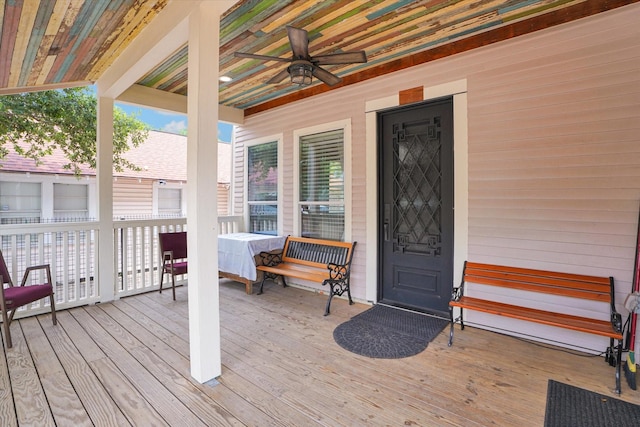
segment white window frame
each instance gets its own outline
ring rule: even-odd
[[[157,180],[153,182],[152,188],[153,192],[152,203],[152,213],[154,217],[158,217],[159,213],[159,188],[168,189],[180,189],[181,207],[181,217],[186,217],[187,213],[186,208],[186,200],[187,196],[186,185],[182,182],[168,182],[164,180]],[[216,188],[216,194],[213,196],[217,197],[217,185]]]
[[[296,236],[301,236],[301,227],[300,192],[300,138],[304,136],[342,129],[344,137],[344,235],[344,241],[352,241],[352,142],[351,119],[346,119],[338,121],[326,123],[310,127],[294,130],[293,135],[294,172],[293,177],[293,228]]]
[[[250,220],[249,216],[250,214],[248,196],[248,176],[249,172],[248,161],[248,153],[249,147],[269,143],[276,142],[277,146],[277,165],[278,169],[277,178],[277,198],[276,202],[277,208],[277,227],[276,234],[282,234],[283,226],[283,193],[284,189],[283,178],[283,133],[272,135],[273,136],[264,137],[249,141],[244,145],[244,174],[243,178],[245,183],[243,198],[244,212],[243,216],[245,226],[248,232],[248,225]]]
[[[88,218],[97,219],[97,193],[96,180],[95,176],[86,176],[77,177],[73,175],[46,173],[14,172],[0,172],[0,181],[11,182],[41,183],[41,218],[46,219],[54,219],[54,196],[53,183],[72,184],[88,185],[87,201],[88,209]]]
[[[66,218],[69,213],[74,212],[77,214],[71,214],[70,218],[88,217],[89,213],[89,185],[84,182],[81,181],[77,182],[53,182],[53,212],[54,218]],[[56,208],[56,202],[61,201],[63,197],[56,193],[56,185],[65,185],[83,187],[86,191],[86,197],[82,198],[84,201],[84,205],[82,209],[70,209],[66,206],[62,209]],[[65,197],[78,198],[78,196],[72,195],[70,196],[63,196]]]

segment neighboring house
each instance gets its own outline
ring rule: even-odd
[[[97,218],[96,184],[95,171],[85,167],[77,178],[72,172],[63,168],[66,160],[60,151],[42,159],[38,166],[34,160],[25,158],[12,151],[0,161],[0,220],[1,224],[89,220]],[[113,214],[115,219],[140,219],[182,217],[186,216],[187,162],[187,136],[155,131],[150,131],[146,142],[126,153],[125,157],[142,170],[138,171],[127,170],[113,173]],[[218,142],[218,180],[217,184],[218,214],[226,216],[229,212],[231,165],[231,144]]]

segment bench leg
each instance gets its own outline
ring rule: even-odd
[[[266,271],[263,275],[262,282],[261,280],[260,288],[257,294],[260,295],[263,293],[263,289],[264,283],[267,277]]]
[[[333,295],[334,295],[333,290],[332,288],[326,305],[324,316],[326,316],[330,314],[330,306]],[[333,286],[332,287],[333,289]]]
[[[461,330],[464,330],[463,312],[463,308],[460,308],[460,316],[456,319],[454,319],[453,311],[453,307],[449,306],[450,318],[450,334],[448,346],[452,346],[453,341],[454,327],[456,321],[459,321],[461,326]]]
[[[327,302],[325,311],[324,316],[330,315],[330,306],[332,298],[335,295],[342,296],[346,291],[348,296],[349,304],[352,305],[353,303],[350,292],[350,288],[348,280],[326,279],[322,284],[322,286],[329,285],[330,289],[329,297]]]
[[[268,272],[263,272],[263,277],[261,283],[259,292],[257,294],[259,295],[263,293],[263,288],[265,280],[268,278],[274,281],[275,282],[276,281],[278,277],[280,277],[283,283],[283,287],[287,287],[287,285],[283,276]]]
[[[621,338],[620,340],[618,340],[617,352],[616,359],[617,357],[616,366],[616,374],[615,372],[616,384],[615,393],[620,395],[621,391],[621,376],[622,354],[622,349],[623,345],[622,340]]]
[[[453,307],[449,306],[450,320],[450,329],[448,345],[449,347],[452,346],[453,341],[454,329],[455,320],[453,316]]]

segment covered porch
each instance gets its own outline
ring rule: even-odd
[[[327,425],[380,425],[471,426],[502,425],[540,426],[544,422],[548,380],[552,379],[640,405],[638,393],[613,394],[613,369],[599,357],[586,357],[473,328],[457,333],[454,348],[447,348],[448,330],[443,331],[423,352],[408,359],[373,359],[355,355],[339,347],[331,337],[336,326],[369,307],[363,304],[348,305],[344,299],[336,300],[330,317],[319,316],[326,297],[304,290],[270,285],[265,295],[248,297],[241,285],[224,279],[220,281],[220,324],[223,374],[215,387],[192,380],[189,363],[187,287],[179,288],[177,302],[167,293],[150,292],[108,303],[70,309],[59,313],[57,327],[52,326],[49,314],[21,319],[13,327],[14,349],[0,353],[1,426],[36,425],[155,425],[188,426],[237,425]]]

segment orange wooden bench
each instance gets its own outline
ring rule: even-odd
[[[614,299],[614,282],[612,277],[599,277],[477,263],[465,261],[462,282],[459,287],[454,288],[449,306],[451,321],[449,344],[451,347],[453,340],[454,324],[458,321],[464,330],[463,310],[468,309],[583,332],[610,338],[610,345],[606,350],[605,360],[611,365],[616,367],[616,393],[620,394],[620,373],[623,336],[622,316],[616,311]],[[464,285],[470,283],[517,289],[529,292],[535,292],[600,302],[606,305],[611,317],[608,321],[525,307],[472,297],[464,296]],[[453,312],[454,307],[460,308],[460,315],[455,319]],[[617,346],[613,343],[617,339]]]
[[[267,278],[276,279],[281,278],[283,284],[286,288],[285,276],[294,277],[330,286],[330,292],[325,311],[325,316],[329,314],[331,301],[334,295],[340,296],[346,292],[348,296],[349,304],[353,304],[351,297],[349,284],[350,274],[350,269],[353,253],[356,243],[287,236],[282,253],[264,252],[260,254],[263,263],[255,268],[264,273],[258,294],[262,294],[264,282]]]

